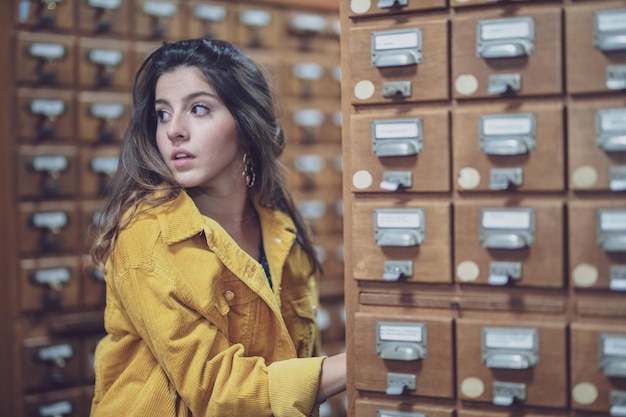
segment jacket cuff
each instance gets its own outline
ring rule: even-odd
[[[305,417],[309,416],[314,406],[319,384],[322,363],[326,357],[314,357],[312,358],[295,358],[274,362],[268,366],[268,378],[270,405],[275,417]]]

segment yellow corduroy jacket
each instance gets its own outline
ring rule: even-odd
[[[293,417],[317,414],[315,400],[323,357],[315,357],[319,350],[319,332],[316,321],[317,291],[316,277],[310,275],[310,262],[297,242],[294,224],[285,213],[258,207],[264,244],[273,284],[271,289],[261,265],[242,250],[217,222],[201,214],[189,196],[183,191],[175,200],[140,214],[119,236],[114,250],[107,264],[107,303],[105,311],[106,336],[98,344],[95,356],[96,381],[91,417],[178,417],[183,416],[240,417],[263,416]]]

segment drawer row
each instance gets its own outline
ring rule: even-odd
[[[52,31],[61,33],[78,32],[91,36],[120,37],[133,37],[146,40],[175,39],[209,36],[240,44],[248,48],[274,48],[285,47],[292,50],[316,50],[326,52],[338,52],[339,19],[336,13],[310,13],[290,11],[272,7],[261,6],[252,1],[242,2],[183,0],[93,0],[86,1],[74,0],[52,1],[42,4],[13,0],[14,20],[17,27],[22,29]],[[45,7],[51,4],[55,7]]]
[[[436,100],[543,96],[550,95],[618,92],[626,89],[626,43],[624,39],[626,15],[626,1],[578,3],[564,9],[556,4],[544,5],[524,5],[481,9],[480,13],[457,13],[450,17],[439,18],[408,13],[374,18],[353,24],[349,30],[350,55],[344,90],[354,105],[432,101]]]
[[[93,365],[94,355],[98,341],[102,338],[103,334],[89,334],[77,336],[60,336],[47,334],[42,336],[27,337],[23,339],[19,352],[22,387],[23,392],[28,393],[73,387],[93,383],[95,378]]]
[[[355,314],[353,354],[361,364],[354,367],[354,382],[358,391],[383,393],[389,397],[430,397],[496,405],[502,407],[546,407],[554,409],[572,408],[578,410],[608,412],[614,407],[622,406],[626,395],[626,328],[622,325],[550,322],[545,320],[535,321],[520,317],[510,320],[499,318],[480,319],[433,317],[421,317],[408,311],[399,309],[395,312],[359,312]]]
[[[90,229],[97,217],[104,203],[103,199],[91,199],[87,196],[81,200],[58,200],[26,201],[19,203],[16,207],[17,228],[19,235],[18,252],[25,256],[29,254],[35,255],[76,253],[89,247],[91,240],[91,233]],[[341,191],[336,189],[327,189],[310,192],[304,192],[298,195],[296,202],[297,207],[315,235],[330,234],[340,234],[343,229],[343,205],[341,197]],[[95,187],[94,191],[101,188]]]
[[[38,145],[53,144],[88,144],[103,145],[119,142],[130,113],[130,94],[110,92],[83,92],[75,93],[69,90],[60,90],[20,88],[17,92],[16,121],[15,131],[17,140],[22,144]],[[338,95],[338,89],[317,87],[309,89],[304,82],[287,77],[282,77],[283,83],[293,82],[292,89],[286,85],[283,90],[286,98],[281,100],[281,122],[287,141],[304,144],[327,143],[340,144],[342,120]],[[309,99],[300,99],[296,90],[309,91],[334,91],[338,97],[320,97]]]
[[[351,137],[356,138],[350,145],[347,168],[343,163],[339,142],[341,127],[335,123],[325,123],[315,126],[307,122],[291,123],[302,113],[317,113],[320,124],[325,114],[321,109],[294,109],[293,118],[286,117],[284,127],[287,135],[302,143],[287,146],[284,162],[292,174],[289,179],[294,187],[307,190],[341,186],[344,167],[351,180],[353,192],[448,192],[452,189],[463,192],[558,192],[563,190],[618,192],[626,189],[626,100],[621,99],[576,101],[564,107],[562,103],[512,103],[461,107],[454,109],[383,109],[377,115],[359,114],[351,116]],[[102,146],[80,149],[70,144],[58,146],[49,142],[37,145],[33,137],[46,132],[57,135],[60,142],[71,135],[72,129],[60,118],[50,124],[29,114],[22,119],[34,123],[20,123],[24,142],[33,144],[19,147],[18,170],[19,196],[23,198],[77,195],[77,176],[85,172],[85,179],[112,174],[116,168],[117,149],[109,141],[116,137],[115,129],[102,118],[92,117],[80,118],[79,137]],[[89,195],[100,195],[99,187],[88,183],[81,191]],[[51,177],[59,186],[46,189],[39,185],[47,182]],[[98,105],[93,103],[82,107],[85,111]]]
[[[383,201],[357,201],[353,202],[351,223],[352,267],[351,276],[358,280],[379,282],[481,285],[551,289],[570,288],[608,290],[617,292],[626,290],[626,203],[622,200],[571,201],[566,205],[558,201],[523,199],[488,199],[447,202],[387,199]]]
[[[16,282],[20,293],[17,307],[21,314],[35,314],[53,312],[65,312],[69,313],[83,310],[104,308],[106,299],[106,287],[103,274],[93,265],[89,256],[71,256],[47,256],[32,258],[22,258],[19,262],[19,270]],[[341,235],[321,236],[322,243],[316,238],[316,247],[325,268],[325,274],[319,285],[322,299],[318,314],[319,324],[324,341],[343,341],[343,328],[345,320],[345,311],[343,307],[343,260]]]
[[[351,242],[355,254],[351,274],[357,280],[447,284],[451,283],[544,288],[569,288],[626,291],[626,205],[623,200],[576,200],[565,204],[561,201],[541,199],[491,200],[446,202],[411,200],[355,201],[351,211]],[[86,200],[79,203],[73,201],[22,203],[18,206],[18,250],[22,257],[58,256],[83,250],[88,246],[89,228],[103,202]],[[341,199],[328,199],[326,192],[306,200],[299,200],[297,204],[316,236],[327,236],[318,242],[322,262],[333,262],[332,272],[340,273],[343,260],[343,248],[339,239],[344,218],[338,214]]]
[[[344,168],[351,179],[353,192],[393,192],[398,191],[427,192],[450,191],[450,187],[461,192],[484,192],[523,191],[557,192],[569,189],[579,191],[621,191],[626,189],[626,147],[623,140],[626,132],[626,102],[623,98],[573,101],[565,106],[561,103],[511,102],[459,106],[451,110],[419,109],[402,106],[382,109],[375,115],[364,112],[350,116],[350,155],[345,158],[350,161]]]
[[[16,80],[20,86],[65,88],[74,87],[86,90],[94,89],[100,91],[128,91],[132,83],[134,74],[146,57],[161,45],[159,42],[147,42],[125,40],[79,37],[71,35],[47,34],[32,32],[18,32],[15,41],[15,70]],[[293,52],[278,60],[268,55],[282,53],[278,51],[267,52],[247,50],[264,72],[269,82],[285,90],[286,93],[299,95],[304,98],[319,97],[339,97],[340,89],[339,50],[333,53]]]

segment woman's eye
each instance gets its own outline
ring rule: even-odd
[[[156,110],[156,114],[158,119],[161,121],[166,121],[168,118],[169,114],[164,110]]]
[[[207,106],[199,104],[194,104],[196,105],[192,106],[192,113],[196,115],[202,115],[207,114],[211,111],[210,110]]]

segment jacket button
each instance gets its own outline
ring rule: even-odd
[[[230,290],[226,290],[223,294],[224,297],[226,301],[232,301],[235,297],[235,293]]]

